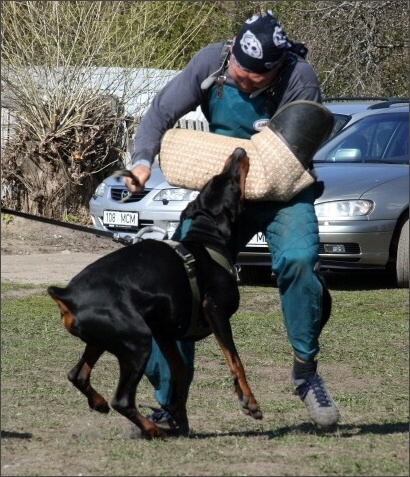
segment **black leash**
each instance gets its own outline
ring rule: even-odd
[[[110,238],[115,241],[117,240],[114,233],[111,232],[98,230],[72,223],[58,221],[53,219],[38,216],[31,214],[21,212],[10,209],[1,206],[1,213],[9,214],[32,220],[34,220],[58,226],[93,234],[99,236]]]
[[[163,229],[154,225],[145,226],[136,233],[134,237],[128,236],[122,236],[117,232],[103,231],[72,223],[63,222],[48,218],[22,212],[2,207],[1,208],[1,213],[9,214],[32,220],[34,220],[53,225],[67,228],[93,234],[102,237],[110,238],[115,242],[125,245],[129,245],[138,241],[143,240],[142,236],[146,233],[157,232],[162,233],[164,240],[167,236],[167,232]]]
[[[59,220],[51,219],[44,217],[39,217],[38,215],[28,214],[1,206],[1,214],[7,214],[16,215],[25,219],[35,220],[60,227],[64,227],[68,229],[77,230],[102,237],[106,237],[123,244],[127,245],[133,242],[132,238],[122,238],[115,232],[108,232],[105,230],[92,229],[83,225],[74,224],[70,222],[60,222]],[[138,186],[138,180],[131,171],[125,169],[121,169],[113,174],[118,177],[131,177],[133,184]],[[144,227],[148,232],[154,230],[163,232],[163,230],[153,226]],[[130,198],[132,194],[130,192],[128,196],[120,201],[123,202]],[[140,232],[143,234],[144,230]]]
[[[1,206],[1,213],[9,214],[32,220],[34,220],[53,225],[67,228],[93,234],[102,237],[110,238],[114,241],[126,244],[132,243],[132,239],[129,240],[122,238],[115,232],[103,231],[72,223],[57,221],[57,220],[25,213]],[[125,169],[121,169],[113,174],[118,177],[122,176],[129,177],[133,180],[133,184],[138,185],[138,180],[131,171]],[[157,229],[156,227],[152,227],[150,228]],[[129,197],[124,198],[128,199]]]

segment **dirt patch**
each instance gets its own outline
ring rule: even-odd
[[[1,255],[8,255],[54,254],[59,253],[79,253],[104,254],[124,246],[106,237],[100,237],[91,233],[84,232],[19,217],[14,217],[6,223],[3,219],[1,226]]]
[[[2,221],[1,234],[1,250],[2,260],[1,264],[2,282],[33,283],[65,283],[86,266],[101,256],[124,246],[106,237],[101,237],[94,234],[75,230],[18,217],[14,217],[8,222]]]

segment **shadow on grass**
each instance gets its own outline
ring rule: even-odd
[[[392,289],[397,289],[395,279],[393,275],[383,271],[372,271],[354,270],[352,271],[323,271],[322,275],[326,283],[330,290],[354,291],[363,290]],[[277,287],[276,279],[271,274],[269,267],[244,267],[240,274],[240,286]]]
[[[34,436],[30,433],[18,432],[3,430],[1,430],[1,439],[6,438],[11,439],[9,438],[18,439],[29,439],[33,437]]]
[[[335,436],[345,438],[350,438],[359,435],[375,434],[376,435],[385,435],[409,432],[409,422],[399,422],[397,423],[371,424],[355,425],[349,425],[349,424],[334,426],[328,429],[320,429],[312,424],[306,423],[296,426],[288,426],[270,431],[238,431],[222,433],[218,432],[208,433],[199,433],[191,432],[187,438],[192,439],[206,439],[222,437],[232,437],[236,436],[249,437],[264,437],[268,439],[273,439],[282,437],[291,434],[306,434],[320,436]],[[29,433],[1,430],[1,439],[31,439],[34,435]],[[169,436],[172,439],[177,438]]]
[[[355,436],[372,434],[379,435],[385,435],[403,433],[409,433],[409,422],[399,422],[395,423],[386,423],[380,424],[376,423],[372,424],[354,425],[345,424],[339,425],[326,429],[320,429],[312,424],[306,423],[296,426],[288,426],[270,431],[253,431],[217,433],[190,433],[189,438],[196,439],[205,439],[215,437],[233,436],[254,437],[264,437],[270,439],[278,438],[292,434],[306,434],[320,436],[335,436],[345,438],[350,438]]]
[[[324,272],[323,275],[326,283],[330,290],[344,290],[349,291],[387,289],[396,289],[397,287],[394,276],[386,272],[380,271],[358,271],[352,271]]]

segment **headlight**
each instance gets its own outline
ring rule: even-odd
[[[153,201],[163,201],[167,202],[174,201],[191,201],[195,199],[199,193],[198,191],[194,191],[180,188],[174,188],[172,189],[163,189],[154,197]]]
[[[98,197],[102,197],[104,194],[107,186],[106,186],[105,182],[103,182],[97,186],[93,195],[94,198]]]
[[[323,203],[315,205],[315,209],[317,217],[331,217],[334,219],[340,217],[349,217],[364,216],[369,214],[373,210],[374,202],[367,200],[348,200],[346,201],[338,201]]]

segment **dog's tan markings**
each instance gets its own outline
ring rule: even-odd
[[[226,359],[233,379],[234,389],[241,404],[243,413],[257,419],[262,419],[263,415],[257,402],[247,381],[244,368],[240,359],[233,340],[232,331],[225,326],[229,321],[222,323],[216,323],[214,316],[214,312],[218,307],[209,300],[205,299],[203,305],[205,316]],[[221,333],[221,326],[224,326],[224,332]]]
[[[244,198],[245,198],[245,186],[246,180],[249,170],[249,158],[246,154],[246,156],[241,162],[239,166],[239,173],[240,177],[239,184],[241,193],[238,208],[239,213],[242,211]]]
[[[105,414],[109,412],[110,408],[107,402],[92,386],[90,382],[91,371],[96,363],[103,353],[105,351],[87,344],[83,354],[76,366],[68,373],[68,380],[87,397],[89,407],[93,410]]]
[[[155,439],[166,440],[166,436],[165,432],[161,429],[153,422],[143,416],[142,414],[137,411],[137,417],[138,423],[136,422],[137,426],[141,429],[142,434],[146,439],[150,440]]]
[[[63,325],[71,334],[71,329],[73,325],[74,319],[71,313],[71,312],[65,304],[60,300],[58,298],[52,297],[56,302],[60,310]]]
[[[241,198],[244,198],[245,194],[245,184],[246,180],[249,170],[249,158],[250,157],[246,156],[246,160],[242,160],[239,166],[239,169],[240,181],[239,181],[241,193]]]

